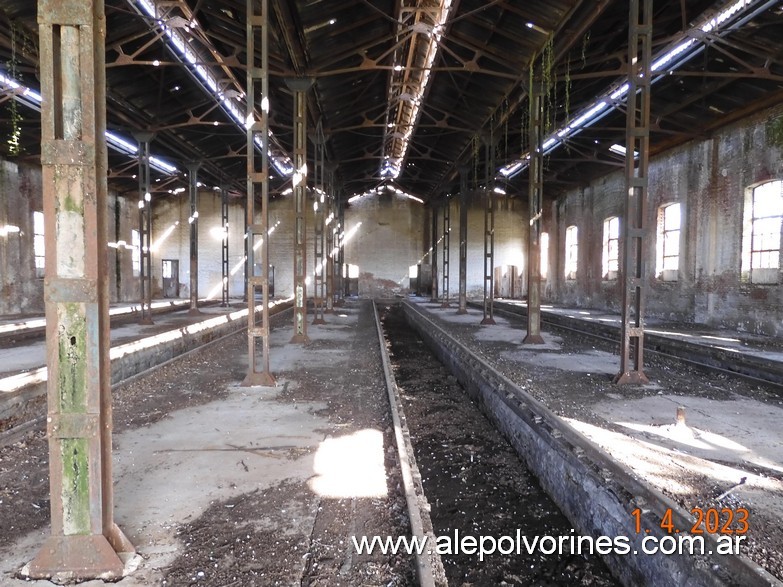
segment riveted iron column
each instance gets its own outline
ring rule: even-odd
[[[324,254],[325,238],[324,234],[325,226],[325,214],[326,201],[324,176],[325,172],[325,142],[321,123],[319,119],[315,138],[314,177],[315,194],[314,201],[315,222],[314,231],[314,273],[313,277],[314,291],[314,316],[313,325],[327,324],[324,318],[325,295],[325,281],[324,277],[326,258]]]
[[[457,314],[467,314],[467,300],[466,291],[467,269],[467,237],[468,205],[468,185],[467,178],[469,169],[465,166],[459,166],[460,182],[459,217],[460,222],[459,237],[460,244],[459,253],[459,270],[458,299],[458,307]]]
[[[307,111],[306,93],[313,84],[313,78],[286,78],[285,83],[293,93],[294,133],[294,168],[293,187],[295,222],[294,231],[294,334],[290,342],[308,344],[306,316],[307,312],[306,261],[306,204],[307,174],[307,136],[306,123]]]
[[[229,307],[229,282],[230,278],[229,255],[229,216],[228,191],[221,181],[220,191],[221,199],[222,243],[221,251],[222,251],[221,261],[222,285],[222,296],[221,307]]]
[[[494,320],[494,230],[495,223],[494,204],[494,172],[495,168],[494,157],[494,142],[491,137],[485,144],[485,164],[486,202],[484,218],[484,285],[483,318],[480,324],[485,325],[492,325],[497,324]]]
[[[247,187],[245,214],[245,240],[246,262],[245,278],[248,313],[248,370],[242,386],[275,386],[275,380],[270,371],[269,283],[269,249],[268,242],[269,210],[269,172],[268,149],[269,134],[268,119],[269,114],[268,47],[268,0],[261,0],[261,14],[257,13],[255,7],[257,0],[246,0],[246,14],[247,76],[246,80],[247,104],[246,118],[248,122],[246,131]],[[260,275],[256,275],[257,266],[255,259],[256,239],[260,240],[261,254]],[[262,308],[260,322],[256,311],[256,294],[260,287],[262,298]],[[259,121],[256,114],[257,89],[260,83],[261,116]],[[260,223],[256,218],[256,197],[260,188],[261,195]],[[261,159],[259,170],[256,158],[256,143],[260,144]],[[256,37],[261,40],[260,63],[256,48]],[[260,338],[261,353],[258,357],[258,342]]]
[[[341,192],[338,202],[337,230],[336,235],[338,251],[337,254],[337,263],[339,279],[338,298],[337,305],[344,305],[348,281],[347,269],[345,265],[344,235],[345,236],[344,227],[345,217],[344,194]]]
[[[529,215],[527,269],[528,285],[527,318],[527,334],[522,342],[526,344],[544,344],[540,328],[541,313],[540,304],[540,232],[542,208],[543,183],[543,103],[540,84],[534,81],[530,88],[529,104],[530,120],[529,140],[530,146],[529,178],[528,185]]]
[[[199,216],[198,207],[198,171],[201,164],[198,162],[191,162],[186,165],[188,170],[189,186],[190,215],[188,220],[190,227],[189,249],[190,265],[190,276],[189,280],[190,288],[190,305],[189,314],[193,315],[201,313],[198,307],[198,220]]]
[[[443,266],[442,275],[443,290],[441,308],[447,308],[450,306],[449,301],[449,265],[450,243],[450,203],[447,196],[444,204],[443,211],[443,253],[442,262]]]
[[[337,167],[333,164],[328,164],[327,171],[325,213],[329,212],[324,227],[325,247],[325,255],[324,259],[325,267],[325,288],[326,304],[325,313],[329,314],[334,313],[334,296],[335,286],[334,279],[335,275],[334,258],[334,233],[333,229],[336,223],[336,219],[334,201],[334,173]]]
[[[154,136],[153,132],[135,132],[134,136],[139,144],[138,151],[139,223],[140,289],[140,298],[141,314],[139,323],[143,325],[149,325],[153,324],[151,307],[152,299],[151,233],[151,189],[150,166],[150,143]]]
[[[630,0],[629,45],[629,83],[626,119],[626,197],[623,221],[624,252],[622,278],[624,283],[622,300],[620,366],[620,371],[615,380],[619,384],[649,382],[643,370],[644,316],[644,302],[646,282],[645,260],[646,244],[645,207],[648,193],[649,131],[650,126],[652,18],[652,0],[641,0],[642,8],[640,15],[640,0]]]
[[[430,251],[431,267],[431,277],[432,283],[431,302],[438,302],[438,252],[438,209],[435,203],[433,202],[430,209],[431,217],[431,247]]]
[[[47,426],[51,506],[51,534],[27,569],[32,578],[60,577],[65,579],[120,578],[124,565],[117,553],[133,553],[132,545],[114,523],[111,454],[112,417],[109,352],[110,345],[107,240],[107,156],[105,140],[105,16],[102,1],[86,0],[59,1],[39,0],[38,9],[42,103],[41,126],[41,155],[46,247],[44,294],[46,314],[47,367]]]

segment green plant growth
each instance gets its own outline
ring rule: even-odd
[[[769,120],[766,126],[766,134],[768,142],[771,146],[783,149],[783,113]]]
[[[19,107],[17,101],[12,98],[9,102],[8,108],[10,117],[11,127],[7,143],[9,156],[18,156],[21,152],[21,123],[23,119],[19,111]],[[14,79],[20,80],[21,76],[19,72],[19,62],[17,54],[17,26],[15,22],[11,22],[11,56],[6,65],[10,77]]]

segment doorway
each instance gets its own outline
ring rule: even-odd
[[[164,259],[162,262],[162,271],[163,293],[163,298],[178,298],[180,295],[179,272],[179,260],[171,259]]]

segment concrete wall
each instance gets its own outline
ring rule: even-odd
[[[415,201],[393,193],[385,193],[380,195],[365,196],[349,205],[345,213],[346,234],[351,235],[345,247],[345,262],[359,267],[359,295],[370,297],[399,294],[409,290],[409,266],[430,262],[424,247],[425,231],[428,237],[429,210],[425,206]]]
[[[42,175],[39,166],[0,160],[0,315],[39,314],[44,312],[43,287],[43,278],[36,275],[34,255],[34,236],[33,213],[43,210]],[[121,247],[107,247],[110,298],[112,302],[137,300],[139,288],[138,279],[133,273],[131,248]],[[121,240],[131,246],[131,230],[138,227],[138,211],[135,194],[129,199],[110,190],[109,194],[107,216],[108,240],[114,244]]]
[[[41,168],[0,160],[0,314],[26,314],[43,312],[43,279],[36,276],[33,251],[33,212],[42,210]]]
[[[188,221],[190,214],[190,205],[188,193],[184,192],[176,195],[153,196],[152,241],[153,295],[162,298],[162,261],[170,259],[179,261],[180,298],[188,298],[190,294],[190,225]],[[222,226],[220,193],[212,190],[201,190],[198,195],[198,298],[221,299],[222,293]],[[229,280],[229,296],[242,298],[244,294],[244,209],[242,200],[233,199],[229,206],[229,270],[233,273]]]
[[[650,200],[646,216],[650,234],[645,259],[648,268],[647,315],[696,322],[766,334],[783,335],[783,279],[772,285],[751,284],[741,278],[743,209],[750,188],[764,181],[783,178],[782,146],[773,142],[771,124],[783,114],[783,109],[777,108],[724,128],[705,140],[693,141],[656,157],[650,161]],[[550,274],[545,284],[544,295],[547,302],[618,310],[621,291],[618,280],[603,280],[601,263],[603,220],[612,215],[623,216],[624,171],[617,171],[592,182],[589,186],[566,194],[545,210],[542,229],[550,234]],[[664,281],[653,276],[656,259],[656,223],[659,206],[679,201],[684,209],[680,247],[680,266],[676,281]],[[579,227],[579,270],[575,281],[564,278],[565,230],[571,224]]]
[[[527,219],[528,203],[519,198],[495,198],[494,260],[496,297],[509,297],[512,292],[516,298],[526,294],[525,263],[524,249],[527,241]],[[474,198],[469,204],[468,213],[467,282],[467,294],[469,298],[483,298],[484,290],[484,219],[486,200],[482,198]],[[451,227],[449,243],[449,296],[453,298],[459,294],[459,204],[459,197],[451,197],[449,201],[450,221]],[[443,242],[439,242],[438,253],[439,294],[443,296]],[[438,208],[438,234],[440,239],[443,229],[443,209]],[[512,266],[516,267],[517,279],[512,281]]]
[[[364,196],[347,206],[345,212],[345,262],[359,268],[359,295],[367,297],[407,294],[409,290],[409,267],[421,263],[429,266],[430,208],[397,194]],[[155,290],[159,295],[162,286],[161,263],[162,259],[178,259],[180,263],[180,297],[189,297],[189,203],[187,194],[165,196],[153,204],[153,259]],[[216,193],[204,191],[199,196],[199,297],[220,298],[221,259],[220,242],[217,230],[220,225],[220,202]],[[520,201],[500,199],[497,203],[495,230],[495,263],[498,279],[511,292],[509,264],[518,266],[518,274],[523,275],[522,246],[527,233],[522,210],[528,209]],[[293,241],[294,211],[291,195],[270,201],[270,261],[275,271],[275,297],[287,297],[293,294]],[[476,201],[468,211],[468,294],[477,297],[483,296],[484,202]],[[235,200],[230,203],[230,224],[229,237],[230,267],[238,269],[230,281],[230,296],[243,296],[243,201]],[[451,200],[452,236],[450,246],[450,296],[458,294],[459,256],[459,203]],[[313,245],[315,216],[311,202],[307,202],[307,236],[308,297],[313,296],[314,249]],[[513,291],[521,295],[524,285],[520,276],[513,285]],[[439,271],[442,271],[442,243],[438,248]]]

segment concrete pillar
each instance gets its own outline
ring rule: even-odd
[[[39,0],[40,75],[42,92],[41,143],[46,249],[44,292],[46,310],[48,435],[51,507],[51,534],[27,569],[32,578],[91,579],[95,578],[120,579],[124,565],[118,553],[133,553],[133,547],[114,522],[111,463],[111,437],[112,425],[109,350],[107,223],[107,156],[105,138],[105,18],[102,0]]]

